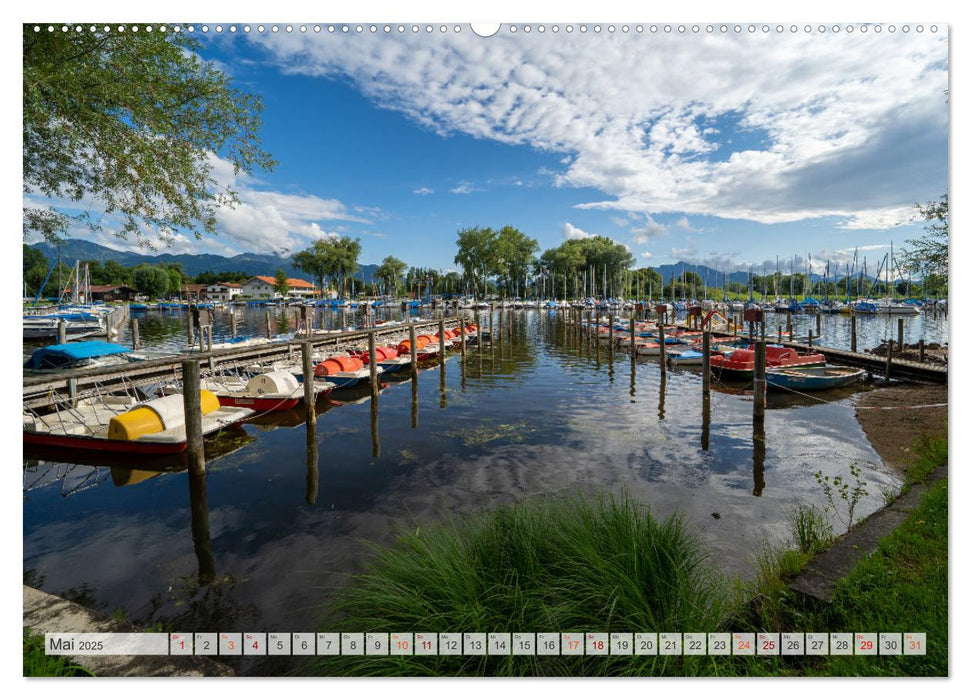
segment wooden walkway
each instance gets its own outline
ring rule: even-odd
[[[23,403],[25,407],[36,408],[50,405],[55,392],[61,397],[81,398],[101,392],[116,390],[137,385],[180,378],[182,361],[195,359],[212,370],[249,364],[254,362],[287,359],[299,362],[302,343],[310,341],[315,349],[335,350],[353,346],[367,346],[368,336],[373,331],[377,343],[399,341],[408,336],[408,325],[400,324],[384,328],[380,326],[370,330],[322,334],[236,348],[216,349],[210,352],[193,352],[158,359],[100,367],[79,369],[62,372],[27,375],[23,376]],[[438,333],[439,319],[414,323],[416,333]],[[454,328],[467,319],[451,317],[444,319],[446,329]]]
[[[809,344],[783,341],[782,345],[795,349],[801,353],[812,351],[822,353],[830,363],[864,368],[876,376],[883,377],[886,371],[886,357],[882,356],[820,346],[815,344],[810,348]],[[890,379],[907,379],[944,384],[948,383],[948,371],[946,366],[891,357]]]

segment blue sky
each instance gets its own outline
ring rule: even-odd
[[[241,207],[219,213],[220,236],[200,241],[177,234],[172,252],[297,252],[320,236],[347,235],[361,239],[364,264],[393,254],[410,264],[452,269],[457,229],[469,226],[516,226],[549,248],[571,237],[602,234],[630,247],[640,267],[684,260],[730,270],[808,254],[818,263],[847,261],[857,247],[873,261],[921,231],[911,220],[914,202],[937,198],[947,183],[947,30],[869,31],[813,32],[727,30],[671,33],[621,29],[567,33],[564,23],[557,34],[506,25],[495,37],[479,38],[470,31],[418,32],[348,31],[294,32],[206,33],[202,55],[229,73],[241,88],[264,96],[263,144],[280,163],[274,171],[235,179],[217,153],[212,159],[217,175],[240,191]],[[73,232],[113,247],[134,247],[111,237]]]

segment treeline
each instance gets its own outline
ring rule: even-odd
[[[187,283],[210,284],[221,282],[243,282],[254,275],[242,271],[226,272],[206,271],[191,277],[185,273],[180,263],[139,264],[130,268],[116,261],[81,260],[80,264],[82,275],[86,264],[91,285],[125,285],[154,298],[178,294],[182,285]],[[47,297],[59,296],[58,284],[63,289],[69,285],[75,271],[74,265],[66,265],[63,261],[51,271],[51,262],[39,249],[23,244],[23,275],[25,296],[35,296],[47,277],[44,293]]]

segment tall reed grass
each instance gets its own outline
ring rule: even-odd
[[[390,548],[377,548],[364,573],[354,577],[337,601],[329,629],[360,632],[603,632],[710,631],[716,629],[727,608],[729,587],[712,573],[701,545],[678,514],[660,520],[625,494],[591,499],[553,498],[513,505],[402,534]],[[702,657],[616,657],[470,656],[352,657],[317,657],[315,671],[327,675],[584,675],[693,674]]]

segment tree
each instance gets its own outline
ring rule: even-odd
[[[172,267],[167,269],[163,268],[168,278],[168,293],[173,294],[180,294],[184,280],[180,269]]]
[[[401,279],[407,267],[405,263],[393,256],[387,256],[375,272],[375,277],[382,281],[386,286],[386,293],[395,296],[401,284]]]
[[[492,248],[493,252],[493,273],[505,279],[507,295],[510,290],[515,288],[516,284],[523,281],[535,261],[534,253],[539,249],[538,242],[517,229],[507,225],[502,228],[496,235]]]
[[[50,264],[43,253],[36,248],[23,244],[23,279],[25,283],[25,293],[29,295],[36,295],[48,272]]]
[[[342,237],[338,239],[317,239],[309,249],[297,253],[293,258],[293,263],[296,267],[313,276],[316,280],[321,290],[325,289],[323,280],[336,277],[340,294],[343,295],[346,278],[357,270],[357,262],[361,248],[359,239],[351,239],[347,237]]]
[[[278,268],[275,274],[275,280],[274,289],[277,294],[285,297],[288,293],[290,288],[286,272],[282,268]]]
[[[235,174],[273,168],[272,158],[259,147],[262,99],[233,88],[230,78],[197,54],[203,45],[184,31],[97,31],[36,31],[28,24],[23,30],[23,193],[74,201],[95,199],[106,214],[120,217],[122,235],[133,234],[144,245],[170,238],[176,230],[216,234],[216,209],[238,203],[237,193],[213,175],[214,154],[229,160]],[[100,220],[90,212],[71,216],[55,206],[30,205],[24,208],[23,233],[38,231],[51,241],[66,231],[71,218],[98,229]]]
[[[925,279],[932,277],[946,281],[948,275],[949,211],[948,196],[945,192],[938,201],[931,201],[923,205],[917,204],[915,207],[921,218],[926,222],[924,227],[925,235],[919,238],[906,240],[906,244],[911,247],[902,254],[902,265],[904,269]]]
[[[454,259],[455,263],[462,266],[465,275],[475,290],[496,270],[496,250],[497,234],[490,228],[477,227],[463,229],[458,232],[457,247],[457,252]]]
[[[169,273],[164,269],[158,266],[145,264],[137,266],[134,270],[133,275],[133,283],[135,287],[139,292],[147,295],[152,298],[159,298],[165,295],[170,288],[170,282]]]

